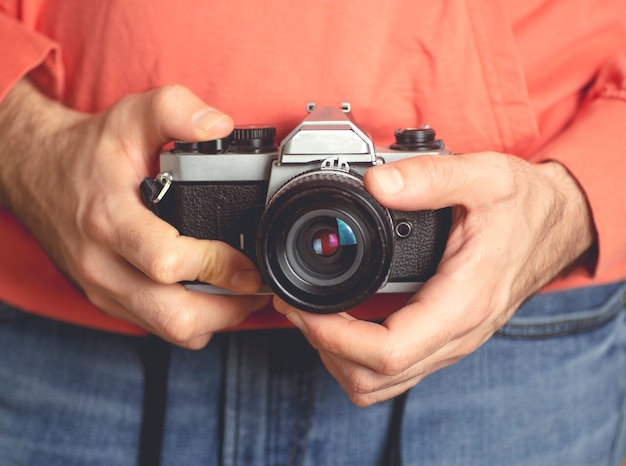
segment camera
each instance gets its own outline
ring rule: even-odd
[[[451,155],[430,126],[395,130],[395,143],[388,148],[378,147],[352,117],[349,104],[326,107],[308,104],[308,115],[276,146],[275,140],[276,129],[271,126],[239,126],[227,138],[196,143],[177,141],[173,149],[160,155],[160,174],[154,179],[147,178],[140,187],[144,203],[160,217],[176,227],[181,235],[224,241],[241,251],[256,263],[265,282],[260,293],[274,293],[293,306],[314,313],[334,313],[348,310],[363,302],[375,293],[413,292],[434,273],[446,243],[451,221],[451,210],[396,211],[383,207],[364,188],[363,175],[371,167],[411,157],[426,155]],[[187,288],[211,293],[226,292],[209,284],[186,281]]]

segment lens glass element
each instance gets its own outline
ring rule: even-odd
[[[312,242],[312,248],[316,254],[326,257],[334,255],[339,249],[340,243],[338,235],[336,231],[324,228],[314,234]]]
[[[356,238],[354,233],[350,227],[342,220],[338,218],[336,219],[336,228],[321,228],[316,232],[314,233],[312,241],[312,248],[315,253],[321,256],[327,257],[332,256],[337,253],[342,246],[352,245],[356,245]]]
[[[362,233],[354,233],[360,230],[357,223],[344,213],[330,209],[319,209],[310,211],[301,216],[289,227],[284,244],[285,248],[285,253],[280,260],[286,268],[290,270],[295,277],[304,284],[326,287],[334,286],[342,282],[353,274],[364,254],[363,245],[364,241],[357,240],[357,236],[363,237]]]

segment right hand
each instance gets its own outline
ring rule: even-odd
[[[143,178],[154,173],[155,156],[163,144],[172,139],[196,141],[228,136],[233,127],[232,118],[210,107],[183,86],[168,86],[124,98],[105,112],[84,115],[43,97],[26,78],[16,85],[0,106],[0,135],[13,142],[0,152],[0,203],[15,215],[35,236],[60,269],[80,288],[94,305],[115,317],[129,321],[175,344],[190,348],[202,348],[215,332],[240,323],[253,311],[266,304],[269,299],[256,296],[209,295],[186,290],[178,281],[199,280],[244,294],[255,292],[260,285],[260,277],[252,262],[238,251],[222,242],[196,239],[179,235],[175,228],[158,218],[143,205],[137,189]],[[25,146],[37,149],[25,153]]]

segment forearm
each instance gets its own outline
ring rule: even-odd
[[[46,195],[54,195],[54,186],[50,186],[46,178],[49,171],[45,169],[46,163],[54,163],[52,153],[60,144],[54,140],[62,135],[63,129],[73,124],[81,118],[81,114],[65,107],[41,94],[28,78],[24,78],[17,83],[0,103],[0,139],[4,142],[0,147],[0,206],[12,212],[24,221],[22,209],[26,209],[32,200],[29,195],[34,188],[39,191],[50,190]]]

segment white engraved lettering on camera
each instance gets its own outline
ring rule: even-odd
[[[143,201],[159,216],[173,225],[184,235],[227,242],[255,261],[265,282],[261,293],[275,293],[288,303],[309,312],[326,313],[345,311],[362,303],[374,293],[389,292],[413,292],[434,273],[443,252],[450,226],[450,209],[405,212],[383,208],[363,187],[362,176],[372,166],[416,156],[450,154],[431,127],[400,129],[395,132],[396,141],[390,148],[376,147],[371,139],[353,120],[348,103],[339,107],[318,107],[309,103],[307,117],[289,133],[277,148],[274,141],[275,129],[270,126],[237,127],[228,138],[197,143],[176,142],[174,150],[160,154],[160,173],[156,179],[145,179],[141,186]],[[185,284],[188,288],[211,293],[229,293],[209,284],[194,282]]]

